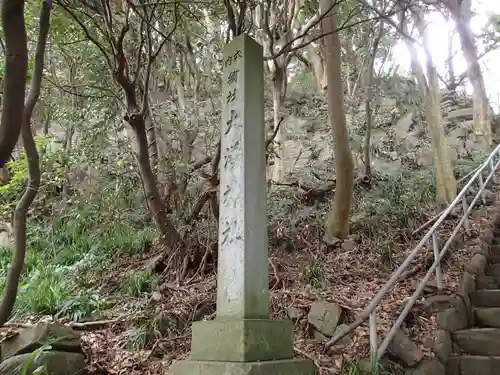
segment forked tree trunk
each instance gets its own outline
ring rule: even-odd
[[[3,326],[9,319],[16,300],[19,280],[24,266],[24,262],[26,251],[26,226],[28,210],[37,195],[40,183],[40,171],[39,158],[32,132],[31,125],[31,119],[33,111],[39,96],[42,78],[46,42],[50,24],[51,0],[43,0],[42,5],[39,22],[39,32],[35,54],[34,67],[30,90],[25,105],[23,105],[22,122],[22,126],[21,133],[28,163],[28,180],[26,188],[14,211],[13,229],[15,242],[12,262],[7,274],[4,293],[2,301],[0,305],[0,326]],[[19,34],[23,34],[24,24],[21,29],[16,30]],[[27,49],[27,45],[25,44],[17,47]]]
[[[431,143],[436,173],[436,201],[450,204],[456,196],[457,192],[457,183],[454,174],[446,138],[444,132],[440,103],[440,91],[438,83],[437,72],[429,51],[429,39],[423,17],[423,13],[416,13],[415,20],[423,41],[424,49],[426,53],[427,79],[425,75],[422,67],[419,62],[417,51],[412,41],[405,39],[405,42],[410,53],[411,59],[412,69],[417,78],[419,86],[425,101],[425,110],[427,123],[429,127],[431,135]],[[403,29],[408,32],[406,23],[403,23]]]
[[[27,39],[24,20],[24,0],[3,0],[1,12],[2,27],[4,33],[5,57],[4,88],[2,102],[2,111],[0,127],[0,169],[7,161],[15,147],[20,135],[23,114],[25,94],[25,84],[28,64],[27,45]]]
[[[327,218],[326,225],[327,240],[332,240],[332,237],[343,239],[349,235],[349,219],[354,183],[354,166],[352,154],[349,143],[349,139],[344,108],[343,88],[341,70],[341,47],[339,33],[332,33],[337,27],[337,9],[333,7],[333,11],[322,19],[321,24],[322,33],[326,34],[324,41],[327,70],[327,79],[328,85],[327,89],[329,116],[332,127],[333,141],[335,150],[336,172],[336,189],[333,203]],[[331,8],[334,4],[334,0],[321,0],[321,8],[325,10]]]

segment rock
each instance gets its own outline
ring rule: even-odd
[[[400,330],[398,330],[395,335],[388,348],[388,352],[393,356],[402,362],[405,366],[414,366],[420,362],[423,358],[424,354],[421,349],[417,347],[409,337]]]
[[[320,332],[313,328],[312,331],[312,337],[316,340],[320,341],[324,341],[328,340],[328,337],[324,335]]]
[[[356,246],[356,243],[352,240],[351,240],[347,239],[349,240],[344,240],[341,247],[345,251],[349,251],[353,250]]]
[[[341,306],[335,303],[331,303],[324,301],[315,301],[312,305],[308,315],[308,322],[320,332],[327,336],[332,336],[341,320],[343,314],[343,310]]]
[[[436,295],[432,296],[426,297],[422,305],[423,310],[430,313],[436,313],[444,310],[448,308],[452,307],[452,297],[447,295]]]
[[[460,108],[462,109],[457,109],[453,110],[448,113],[448,118],[449,120],[454,119],[468,120],[472,120],[473,118],[473,109],[471,108]]]
[[[161,312],[153,319],[153,323],[156,328],[162,337],[167,335],[172,331],[178,328],[179,322],[176,315],[165,312]]]
[[[323,240],[328,246],[333,247],[339,247],[343,241],[339,239],[339,238],[331,236],[325,233],[324,237],[323,235]]]
[[[160,273],[160,274],[166,269],[166,265],[164,261],[164,256],[163,254],[159,254],[149,259],[145,262],[145,267],[153,273]]]
[[[450,308],[439,313],[437,319],[439,326],[443,329],[449,332],[453,332],[467,328],[468,324],[468,319],[464,309],[460,309],[454,308]]]
[[[483,327],[500,328],[500,308],[476,308],[475,311],[476,325]]]
[[[292,306],[291,306],[287,308],[287,314],[288,318],[292,320],[292,321],[296,321],[304,317],[305,317],[306,313],[304,310],[304,309]]]
[[[500,330],[495,328],[474,328],[472,329],[461,330],[453,333],[453,340],[460,348],[462,350],[468,354],[482,356],[500,356]]]
[[[70,375],[83,374],[85,367],[85,359],[83,355],[79,353],[73,353],[58,351],[44,351],[34,357],[32,353],[28,353],[11,357],[3,361],[0,365],[0,375],[31,375],[36,370],[41,367],[46,371],[38,372],[36,374],[53,375]],[[29,364],[26,372],[23,371],[24,367],[28,362]]]
[[[494,290],[500,288],[500,284],[497,277],[492,276],[481,276],[476,280],[477,288],[480,289]]]
[[[450,333],[446,331],[442,330],[438,332],[434,345],[434,352],[439,360],[442,364],[446,364],[446,361],[451,357],[452,353],[452,342]]]
[[[0,248],[12,248],[12,242],[11,242],[9,234],[6,232],[0,232]]]
[[[409,369],[404,373],[407,375],[446,375],[446,371],[444,365],[439,362],[438,360],[434,359],[430,359],[420,362],[417,367],[413,369]]]
[[[347,334],[346,336],[339,341],[338,340],[337,344],[342,345],[348,344],[352,339],[352,335],[351,334]],[[336,334],[343,330],[344,330],[349,326],[346,324],[340,324],[335,330],[334,334]]]
[[[4,341],[1,345],[1,354],[4,361],[11,357],[22,354],[30,353],[46,344],[50,344],[54,351],[81,352],[81,346],[80,335],[74,330],[67,326],[59,324],[42,323],[34,326],[20,329],[18,334]]]
[[[163,297],[161,293],[157,291],[153,291],[151,295],[151,299],[154,301],[158,302],[162,300]]]
[[[469,262],[465,267],[466,271],[475,276],[479,276],[484,275],[484,274],[486,267],[487,261],[485,256],[481,254],[475,254]]]

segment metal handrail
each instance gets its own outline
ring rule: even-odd
[[[496,183],[495,173],[500,165],[500,143],[489,155],[483,163],[473,171],[473,175],[461,190],[451,204],[446,208],[428,231],[399,267],[393,273],[388,281],[379,291],[368,305],[353,323],[333,336],[327,343],[326,347],[333,345],[369,319],[370,347],[372,363],[376,363],[384,354],[400,326],[423,291],[428,281],[435,271],[438,290],[443,289],[442,272],[440,262],[463,225],[466,231],[470,230],[468,216],[479,198],[485,203],[486,199],[484,189],[491,180]],[[376,309],[382,299],[393,287],[399,280],[401,276],[427,242],[431,242],[435,260],[411,296],[383,341],[378,346],[376,319]],[[437,230],[451,212],[461,201],[462,205],[462,217],[446,242],[443,247],[439,249]],[[469,206],[467,202],[467,193],[476,181],[480,187]],[[485,180],[483,177],[483,172],[490,170]],[[499,159],[495,164],[495,158]]]

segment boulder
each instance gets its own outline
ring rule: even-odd
[[[315,301],[312,305],[308,315],[308,321],[315,329],[321,333],[326,336],[332,336],[340,322],[343,314],[343,310],[341,306],[335,303],[331,303],[324,301]]]
[[[84,374],[85,364],[85,359],[83,354],[57,351],[44,351],[40,353],[29,353],[13,356],[4,361],[0,365],[0,375],[30,375],[34,373],[48,375],[71,375]],[[40,368],[44,370],[40,373]]]
[[[58,324],[43,323],[36,325],[20,329],[16,335],[2,342],[1,347],[1,356],[4,361],[11,357],[22,354],[31,353],[44,345],[50,344],[53,351],[77,352],[81,352],[81,346],[80,335],[70,327],[64,325]]]
[[[412,369],[408,369],[405,374],[408,375],[445,375],[446,371],[445,367],[436,359],[427,359],[429,360],[422,361],[416,368]]]
[[[424,355],[423,351],[414,344],[412,340],[405,334],[400,330],[398,330],[395,335],[388,348],[388,352],[403,363],[406,366],[412,367],[419,363],[423,359]]]
[[[305,317],[306,313],[305,313],[304,309],[292,306],[291,306],[287,308],[287,314],[288,318],[295,322],[296,321],[304,317]]]

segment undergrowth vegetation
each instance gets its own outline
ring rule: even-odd
[[[133,257],[149,250],[155,237],[155,230],[147,216],[145,207],[129,207],[139,194],[133,192],[127,179],[118,179],[100,189],[98,194],[94,192],[69,196],[63,205],[56,206],[58,197],[47,198],[47,190],[38,198],[37,207],[44,206],[46,211],[53,212],[51,217],[35,215],[30,219],[28,227],[28,252],[15,311],[16,317],[31,314],[45,314],[77,320],[81,320],[107,307],[107,299],[97,282],[95,275],[105,271],[118,257]],[[361,186],[356,186],[351,221],[352,232],[363,240],[371,242],[370,250],[380,255],[381,261],[391,267],[394,254],[397,250],[391,228],[415,229],[418,217],[424,206],[432,204],[435,193],[433,168],[421,170],[405,169],[395,175],[379,173],[374,176],[374,184],[369,190]],[[272,187],[269,192],[268,203],[268,215],[270,222],[271,247],[294,251],[299,245],[295,233],[298,227],[306,225],[314,228],[317,237],[322,234],[322,228],[316,226],[324,220],[327,209],[325,202],[314,202],[308,206],[302,205],[299,190],[292,187],[279,188]],[[121,285],[113,292],[118,295],[139,298],[153,291],[158,281],[150,270],[144,269],[124,276]],[[304,269],[305,277],[313,287],[321,289],[328,287],[322,263],[313,259]],[[0,248],[0,287],[2,287],[11,258],[11,249]],[[483,155],[458,163],[456,170],[457,176],[463,176],[474,170]],[[2,187],[2,199],[12,201],[9,197],[19,194],[22,179],[13,178],[10,184]],[[1,215],[6,218],[12,215],[13,205],[4,204]],[[22,173],[22,161],[10,166],[18,175]],[[46,174],[54,176],[67,168],[46,169]],[[52,181],[64,181],[57,178]]]

